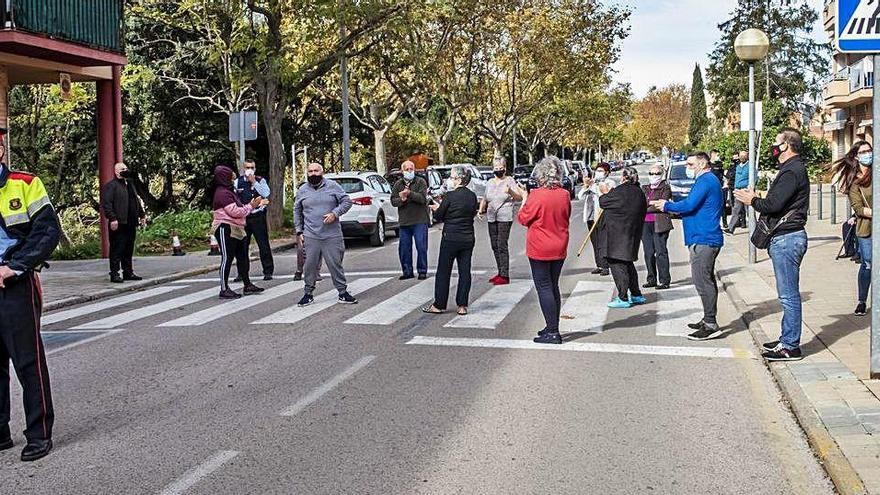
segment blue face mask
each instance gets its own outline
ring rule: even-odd
[[[858,155],[858,160],[859,162],[862,166],[871,167],[873,163],[873,154],[869,153],[863,153]]]
[[[412,181],[415,177],[415,172],[411,171],[404,171],[403,174],[404,179],[408,181]]]

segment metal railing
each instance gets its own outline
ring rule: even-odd
[[[124,30],[123,15],[124,9],[123,0],[0,0],[0,4],[5,1],[9,3],[9,15],[12,29],[27,31],[57,39],[86,45],[96,48],[122,53],[124,49],[123,36]],[[4,22],[0,27],[7,27]]]

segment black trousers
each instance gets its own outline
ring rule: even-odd
[[[109,230],[109,252],[110,274],[119,274],[120,266],[124,275],[131,275],[133,272],[132,261],[135,245],[137,222],[126,224],[119,223],[117,230]]]
[[[607,235],[603,230],[597,228],[591,237],[590,242],[592,246],[597,268],[608,269],[609,265],[604,256],[601,255],[599,246],[603,237]],[[588,229],[592,229],[595,223],[592,219],[587,222]]]
[[[227,224],[221,224],[214,233],[220,248],[221,255],[220,266],[221,291],[229,289],[228,278],[234,260],[237,266],[238,274],[241,278],[245,286],[250,285],[249,271],[250,261],[244,239],[240,240],[231,236],[231,232],[232,228]]]
[[[488,222],[488,229],[491,248],[494,254],[499,276],[509,278],[509,238],[512,222]]]
[[[43,440],[51,438],[54,419],[54,412],[47,363],[40,332],[40,318],[42,310],[42,291],[38,277],[33,271],[6,282],[6,287],[0,290],[0,314],[5,315],[0,320],[0,431],[7,430],[10,419],[10,386],[9,365],[10,359],[23,391],[23,399],[26,421],[25,437],[29,440]]]
[[[541,308],[545,321],[545,330],[551,333],[558,333],[562,301],[559,286],[559,281],[563,266],[564,260],[545,261],[529,259],[533,279]]]
[[[267,217],[265,212],[261,212],[253,215],[249,215],[246,220],[246,226],[245,251],[249,254],[251,237],[253,237],[257,244],[259,249],[259,254],[262,267],[263,275],[274,275],[274,263],[272,251],[269,239]]]
[[[616,285],[618,291],[618,295],[621,300],[628,301],[630,296],[641,296],[642,294],[639,285],[637,271],[635,267],[634,262],[630,261],[619,260],[611,258],[606,258],[610,267],[610,271]]]
[[[459,276],[456,297],[456,306],[468,306],[469,295],[472,281],[471,276],[471,263],[474,246],[474,242],[451,241],[443,239],[440,245],[437,272],[435,278],[435,288],[434,307],[443,310],[447,308],[453,263],[457,263]]]
[[[645,222],[643,230],[642,242],[648,274],[647,282],[664,285],[668,285],[671,283],[670,264],[667,245],[669,232],[659,233],[655,233],[655,226],[654,222]]]

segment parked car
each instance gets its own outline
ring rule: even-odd
[[[453,167],[463,167],[467,170],[471,177],[471,181],[467,187],[476,194],[479,200],[485,196],[487,181],[483,179],[478,169],[472,164],[463,163],[461,164],[453,164],[442,166],[432,166],[428,167],[428,170],[433,170],[439,173],[444,181],[449,178]]]
[[[491,180],[494,176],[494,171],[492,167],[478,167],[478,169],[480,173],[483,180],[487,181]]]
[[[390,203],[391,191],[391,186],[385,178],[374,172],[343,172],[345,173],[327,174],[326,177],[337,182],[350,197],[354,206],[340,218],[344,238],[368,238],[373,246],[383,246],[388,231],[399,232],[399,220],[397,208]]]
[[[443,180],[440,174],[435,170],[417,170],[415,174],[426,181],[428,188],[427,198],[429,203],[432,201],[440,202],[444,193]],[[392,187],[398,180],[402,178],[402,172],[398,169],[393,169],[386,174],[386,179]],[[430,220],[431,226],[435,223],[433,217],[433,212],[429,211]]]
[[[522,165],[514,168],[514,179],[519,185],[529,191],[534,187],[537,187],[536,182],[530,177],[535,166],[529,165]]]
[[[671,164],[668,168],[666,178],[671,188],[673,201],[680,201],[688,197],[695,181],[695,179],[688,178],[686,173],[687,165],[687,161],[679,161]]]
[[[585,175],[586,169],[586,165],[584,161],[577,160],[571,162],[572,167],[577,174],[577,184],[581,184]]]

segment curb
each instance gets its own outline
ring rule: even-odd
[[[182,279],[205,274],[217,269],[217,264],[212,264],[150,279],[134,284],[127,284],[121,287],[103,290],[95,293],[67,298],[47,303],[43,305],[43,311],[52,311],[75,305],[107,298],[121,294],[135,291],[154,286],[177,281]],[[273,254],[288,250],[295,248],[296,244],[293,240],[278,245],[272,248]],[[251,261],[259,260],[259,256],[251,256]]]
[[[774,378],[787,404],[805,433],[811,447],[831,479],[837,491],[842,495],[865,495],[867,492],[858,473],[843,453],[817,414],[813,406],[788,368],[784,365],[774,365],[761,359]],[[722,275],[719,279],[725,293],[741,316],[741,320],[749,331],[756,348],[760,351],[762,343],[770,340],[760,323],[753,321],[751,312],[731,282]]]

